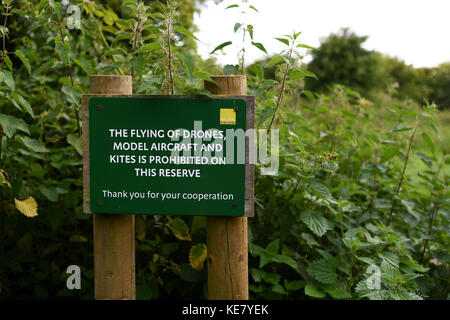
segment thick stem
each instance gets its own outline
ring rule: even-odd
[[[79,111],[78,107],[75,104],[74,110],[77,126],[77,131],[79,138],[82,135],[80,122]],[[63,26],[60,18],[56,11],[55,10],[55,14],[57,18],[58,22],[58,26],[61,39],[63,46],[65,45],[65,41],[63,31]],[[71,66],[70,59],[69,57],[67,64],[67,66],[72,88],[74,87],[74,83],[72,71]]]
[[[392,220],[394,212],[397,202],[397,198],[401,189],[405,175],[406,170],[409,159],[409,158],[411,147],[413,143],[416,132],[420,124],[420,121],[418,120],[412,134],[411,134],[409,142],[406,156],[400,180],[396,190],[395,197],[390,211],[389,218],[387,225],[389,226]]]
[[[139,11],[137,24],[136,29],[134,36],[133,51],[133,56],[135,59],[137,54],[137,50],[138,38],[140,37],[141,31],[142,10],[142,6],[143,6],[142,0],[141,0],[139,6]],[[135,70],[133,66],[132,65],[131,75],[133,79],[134,77]]]
[[[172,61],[171,44],[171,40],[170,42],[171,36],[170,29],[172,25],[172,20],[171,13],[169,13],[169,16],[167,24],[167,33],[168,53],[168,63],[169,79],[170,89],[171,95],[174,95],[174,88],[172,66]]]
[[[272,117],[271,121],[267,130],[267,133],[269,133],[274,120],[278,110],[281,103],[282,96],[285,88],[285,84],[288,72],[289,72],[289,62],[287,62],[285,66],[285,69],[284,74],[282,80],[281,86],[277,100],[276,107],[276,109],[273,116]],[[288,60],[290,60],[292,52],[292,49],[289,54],[289,56]]]
[[[4,218],[3,195],[3,185],[0,185],[0,290],[0,297],[3,299],[5,296],[4,292],[5,264],[5,257],[4,253],[5,243],[5,222]],[[0,128],[0,170],[2,167],[2,142],[3,132],[2,128]]]
[[[247,28],[243,29],[243,46],[241,50],[241,74],[243,75],[245,74],[244,70],[245,56],[245,38],[246,32]]]
[[[428,235],[431,235],[433,229],[434,223],[436,219],[440,206],[438,202],[438,199],[436,199],[433,209],[431,219],[430,217],[430,221],[428,231]],[[425,239],[427,240],[425,241],[422,253],[421,261],[422,263],[425,261],[426,251],[428,245],[429,239]]]
[[[4,69],[5,58],[6,52],[6,40],[5,29],[7,25],[7,20],[9,13],[9,8],[7,5],[5,15],[5,19],[3,25],[3,30],[2,47],[2,63],[1,68]]]

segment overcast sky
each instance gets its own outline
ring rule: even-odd
[[[375,50],[398,58],[415,67],[431,67],[450,60],[450,0],[254,0],[249,0],[247,4],[242,4],[241,0],[226,0],[217,5],[213,0],[206,0],[200,14],[195,16],[195,23],[200,31],[195,34],[199,39],[198,48],[201,55],[206,58],[215,47],[225,41],[233,41],[233,45],[224,48],[225,55],[218,52],[217,57],[221,64],[237,64],[237,53],[242,46],[242,38],[235,35],[232,29],[237,21],[254,25],[254,41],[263,43],[270,55],[283,49],[283,44],[274,39],[294,31],[302,31],[302,42],[311,46],[319,47],[321,39],[332,33],[336,33],[341,27],[348,27],[358,35],[368,35],[368,40],[363,44],[366,49]],[[264,53],[252,47],[247,49],[246,58],[247,63],[263,57]],[[234,3],[240,4],[241,8],[224,9]],[[259,12],[249,9],[249,5],[256,7]],[[248,13],[243,16],[241,7],[246,9]]]

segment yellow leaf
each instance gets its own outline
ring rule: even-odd
[[[202,244],[197,244],[191,247],[189,255],[189,261],[192,268],[199,271],[203,269],[204,261],[206,260],[207,256],[207,248],[205,244],[201,243]]]
[[[189,232],[189,228],[185,222],[180,218],[176,218],[171,220],[170,220],[167,226],[173,233],[175,237],[181,240],[190,241],[191,241],[191,236]]]
[[[11,188],[11,185],[9,181],[8,180],[8,176],[6,172],[2,169],[0,169],[0,185],[5,184],[10,188]]]
[[[34,217],[38,215],[37,210],[37,204],[34,198],[30,196],[27,199],[23,200],[19,200],[15,198],[15,205],[17,209],[18,210],[26,216],[29,217]]]

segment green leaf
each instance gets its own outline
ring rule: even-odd
[[[351,88],[345,88],[345,90],[347,94],[348,95],[353,97],[357,99],[360,99],[361,97],[359,93],[350,89]]]
[[[283,295],[287,295],[288,293],[283,287],[281,284],[276,284],[272,287],[272,291]]]
[[[277,238],[269,243],[266,247],[265,252],[273,255],[277,253],[279,249],[279,239]]]
[[[75,134],[68,134],[66,139],[69,144],[82,156],[83,155],[82,138]]]
[[[311,72],[307,70],[299,70],[291,69],[289,72],[290,78],[291,80],[295,80],[302,79],[305,77],[312,77],[317,79],[316,75]]]
[[[269,284],[275,285],[278,284],[281,278],[281,277],[279,274],[266,272],[262,270],[261,269],[262,273],[261,271],[263,281]]]
[[[422,135],[422,137],[427,144],[429,148],[433,155],[435,155],[435,146],[433,142],[430,137],[429,137],[427,133],[423,132]]]
[[[225,8],[225,11],[227,9],[239,7],[239,5],[237,4],[232,4],[234,5],[230,5]]]
[[[21,61],[27,70],[30,75],[31,75],[31,69],[29,61],[27,58],[20,49],[17,49],[15,52],[16,55]]]
[[[392,132],[399,132],[408,131],[412,129],[411,127],[406,127],[402,125],[398,125],[396,126],[389,131]]]
[[[198,71],[194,71],[196,72],[193,72],[193,76],[201,79],[205,81],[210,82],[216,84],[218,84],[215,81],[210,78],[208,73]]]
[[[317,115],[328,112],[329,110],[329,106],[326,104],[323,105],[319,107],[314,110],[315,115]]]
[[[390,159],[398,153],[399,148],[396,146],[392,146],[385,149],[381,156],[380,163],[383,163]]]
[[[260,12],[252,5],[250,5],[249,8],[255,10],[253,11]]]
[[[279,63],[284,61],[284,58],[281,56],[274,56],[265,66],[265,68],[268,68]]]
[[[307,225],[310,230],[315,234],[320,237],[324,235],[327,231],[331,229],[331,228],[326,218],[323,217],[320,213],[311,211],[312,210],[307,210],[300,215],[300,220]]]
[[[415,155],[420,159],[431,169],[432,167],[432,162],[430,158],[424,154],[420,152],[416,152]]]
[[[434,130],[439,139],[440,139],[440,132],[438,127],[433,120],[429,119],[427,119],[427,122],[430,127]]]
[[[161,45],[157,42],[151,42],[153,43],[149,43],[145,44],[138,49],[137,51],[138,53],[142,52],[151,51],[157,50],[161,48]]]
[[[12,90],[15,90],[15,83],[11,72],[6,70],[0,70],[0,83],[4,81],[8,87]]]
[[[60,37],[56,37],[55,40],[55,50],[57,53],[62,62],[66,65],[69,63],[69,57],[70,47],[67,43],[63,43]]]
[[[31,106],[27,100],[22,96],[18,94],[15,92],[11,92],[11,97],[21,106],[26,110],[28,114],[30,114],[34,119],[35,117],[35,116]]]
[[[143,55],[140,55],[134,58],[130,61],[130,65],[134,68],[138,77],[142,77],[142,76],[144,69],[145,59]]]
[[[107,50],[102,54],[105,56],[120,55],[127,56],[127,52],[124,49],[120,48],[116,48],[114,49]]]
[[[289,266],[295,270],[297,270],[297,262],[292,258],[288,256],[278,254],[273,257],[272,261],[278,263],[283,263]]]
[[[349,299],[352,297],[351,294],[344,284],[340,282],[336,283],[336,284],[328,286],[324,288],[324,291],[328,293],[332,298],[337,299]]]
[[[41,13],[41,12],[48,4],[48,0],[41,0],[38,6],[38,12]]]
[[[223,71],[224,75],[231,75],[237,73],[239,71],[239,67],[236,65],[231,65],[227,64],[226,66],[225,64]]]
[[[0,124],[2,127],[3,132],[5,133],[8,138],[12,138],[16,131],[21,131],[30,135],[30,133],[28,125],[21,119],[16,118],[16,117],[4,114],[0,114]]]
[[[311,91],[307,90],[304,90],[303,93],[310,101],[315,101],[315,99],[314,95]]]
[[[313,246],[320,246],[320,244],[316,241],[314,237],[308,233],[304,233],[304,231],[301,235],[301,238],[305,240],[308,246],[312,247]]]
[[[183,52],[180,53],[180,58],[183,65],[184,66],[185,74],[191,79],[193,78],[193,74],[195,70],[195,61],[193,56],[187,53]]]
[[[206,217],[204,216],[194,216],[192,221],[191,228],[191,234],[194,234],[200,231],[206,231]]]
[[[41,153],[45,152],[49,152],[49,150],[43,145],[38,141],[34,139],[22,136],[20,136],[19,139],[23,142],[25,146],[35,152]]]
[[[189,228],[185,222],[180,218],[176,218],[169,221],[166,226],[172,231],[175,237],[181,240],[188,241],[192,241],[191,236],[189,233]]]
[[[122,6],[126,6],[130,5],[134,7],[136,7],[138,5],[137,1],[131,0],[126,0],[128,1],[124,1],[121,6],[124,7]]]
[[[263,274],[262,270],[254,268],[250,268],[250,273],[255,282],[260,282],[262,280],[262,276]]]
[[[234,33],[236,33],[242,25],[241,23],[236,23],[234,27]]]
[[[293,37],[293,38],[295,41],[302,32],[294,32]]]
[[[382,277],[392,283],[396,283],[400,275],[398,268],[393,265],[388,259],[384,258],[380,266]]]
[[[259,115],[258,120],[258,124],[259,126],[263,124],[263,123],[274,115],[276,111],[276,108],[274,107],[266,107]]]
[[[59,196],[56,188],[52,187],[48,188],[47,187],[43,187],[41,188],[40,189],[41,193],[49,200],[53,202],[55,202],[58,200],[58,196]]]
[[[314,261],[309,264],[307,268],[307,272],[315,279],[320,282],[326,284],[332,284],[336,283],[337,279],[336,275],[336,271],[332,260],[324,259],[320,259]]]
[[[314,285],[309,283],[309,284],[306,285],[304,289],[306,295],[316,298],[323,298],[327,295],[325,293],[317,289]]]
[[[73,62],[77,65],[88,75],[92,74],[91,73],[91,67],[88,60],[84,58],[81,58],[77,59],[73,59]]]
[[[267,52],[264,46],[263,45],[263,44],[255,42],[252,41],[251,44],[267,54]]]
[[[315,180],[317,179],[309,181],[310,191],[311,189],[312,193],[321,198],[328,201],[334,201],[330,191],[326,184],[325,184],[320,180]]]
[[[184,35],[192,38],[198,41],[199,40],[192,32],[185,28],[180,26],[175,26],[174,25],[173,30],[180,33]]]
[[[227,46],[232,44],[232,41],[227,41],[217,46],[214,50],[209,53],[212,54],[217,51],[222,49]]]
[[[13,65],[11,59],[10,59],[8,54],[4,55],[4,60],[8,68],[12,73],[13,70]]]
[[[290,45],[290,43],[288,39],[282,38],[274,38],[277,40],[283,43],[288,46]]]
[[[59,104],[55,107],[48,113],[42,118],[38,121],[37,125],[39,126],[44,123],[57,117],[65,105]]]
[[[302,288],[306,285],[306,282],[302,280],[295,280],[297,281],[293,281],[289,282],[285,281],[285,286],[288,291],[296,291]]]
[[[410,292],[404,288],[400,287],[389,292],[391,296],[394,300],[422,300],[424,299],[420,296],[414,293]]]
[[[252,41],[253,39],[253,29],[254,31],[253,25],[249,25],[251,24],[247,25],[247,31],[249,34]]]
[[[310,45],[303,44],[299,44],[295,47],[300,48],[304,48],[308,49],[317,50],[317,48],[309,46]]]

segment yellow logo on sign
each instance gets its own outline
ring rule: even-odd
[[[236,123],[236,113],[234,109],[232,108],[221,108],[220,111],[220,124],[224,124],[235,125]]]

